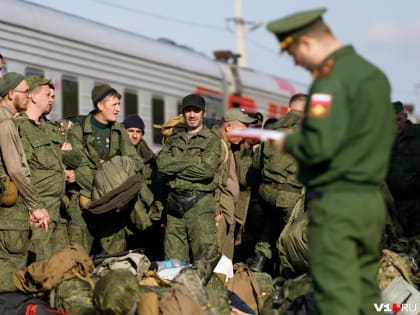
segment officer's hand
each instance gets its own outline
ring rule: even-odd
[[[47,209],[43,208],[38,209],[34,210],[30,213],[30,224],[32,224],[37,228],[44,228],[46,232],[48,231],[48,227],[50,222],[50,217]]]

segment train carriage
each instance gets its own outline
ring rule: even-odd
[[[93,108],[89,93],[96,84],[109,83],[122,94],[122,111],[120,115],[120,121],[128,114],[137,113],[143,117],[146,127],[145,139],[157,150],[161,142],[159,130],[153,129],[153,124],[160,124],[169,118],[178,114],[180,101],[184,95],[194,92],[201,94],[207,99],[207,117],[221,119],[226,108],[238,106],[250,111],[259,111],[267,117],[279,117],[287,111],[287,102],[291,94],[303,86],[272,75],[244,68],[239,68],[235,64],[214,60],[204,54],[166,40],[156,40],[42,6],[18,0],[3,0],[0,21],[0,52],[5,58],[7,70],[21,73],[26,75],[35,74],[51,79],[56,88],[56,105],[49,118],[54,119],[88,113]]]

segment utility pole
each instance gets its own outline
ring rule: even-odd
[[[245,39],[244,24],[242,5],[242,0],[235,0],[235,24],[236,38],[238,47],[238,51],[241,56],[238,60],[238,65],[241,67],[246,67],[247,65],[246,46]]]

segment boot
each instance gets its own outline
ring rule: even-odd
[[[262,253],[258,251],[257,251],[254,256],[247,259],[247,261],[246,261],[251,270],[255,272],[261,272],[268,258]]]

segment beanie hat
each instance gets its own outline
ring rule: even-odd
[[[205,101],[203,97],[197,94],[189,94],[182,99],[182,112],[186,107],[191,106],[202,109],[206,108],[205,107]]]
[[[100,86],[96,86],[92,89],[91,96],[93,104],[96,106],[96,104],[102,100],[107,96],[110,94],[117,93],[118,95],[118,93],[115,89],[108,85],[98,85]]]
[[[6,95],[10,90],[12,90],[22,82],[25,78],[20,74],[13,72],[9,72],[4,75],[3,79],[0,80],[0,96],[2,97]]]
[[[126,129],[131,128],[138,128],[144,131],[145,127],[145,125],[142,119],[139,115],[135,114],[130,114],[124,119],[123,124],[124,125]]]

